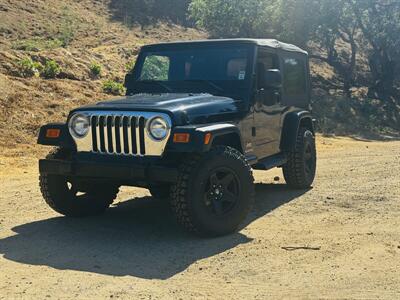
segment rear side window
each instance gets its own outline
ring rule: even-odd
[[[263,81],[263,78],[260,77],[265,73],[260,71],[263,69],[266,71],[272,69],[280,69],[279,65],[279,61],[277,55],[260,49],[257,61],[257,65],[258,71],[257,70],[258,77],[257,82],[258,80],[258,84]],[[258,87],[261,88],[261,86]]]
[[[298,96],[303,96],[307,93],[306,82],[306,73],[305,69],[306,69],[305,63],[303,60],[295,58],[284,58],[283,63],[284,76],[283,81],[283,87],[285,96],[289,97]]]

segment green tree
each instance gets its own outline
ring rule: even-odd
[[[380,1],[376,0],[368,1],[353,1],[352,3],[357,22],[365,40],[370,45],[370,50],[368,51],[370,68],[376,85],[377,92],[384,94],[392,94],[396,76],[399,76],[400,50],[400,2],[397,0]]]
[[[315,23],[316,16],[315,11],[319,4],[314,0],[276,0],[269,3],[264,8],[264,13],[265,19],[269,20],[268,25],[273,36],[278,38],[281,40],[293,43],[301,47],[306,48],[312,33],[312,28]]]
[[[357,23],[363,35],[364,40],[367,45],[367,49],[369,65],[373,80],[372,86],[370,89],[370,95],[380,99],[386,107],[385,111],[390,112],[390,118],[398,129],[400,129],[400,93],[396,86],[396,82],[399,83],[400,79],[400,4],[399,0],[389,0],[383,1],[379,0],[359,1],[353,0],[352,3],[354,13],[356,17]]]
[[[353,104],[359,107],[359,101],[352,99],[352,87],[368,85],[369,97],[380,100],[380,109],[384,111],[382,119],[388,119],[391,123],[390,127],[400,128],[400,21],[400,0],[394,0],[241,0],[193,0],[189,8],[189,15],[196,25],[206,30],[214,37],[256,37],[275,38],[298,45],[308,50],[312,57],[325,62],[333,67],[341,82],[341,86],[328,82],[324,82],[335,89],[340,87],[344,92],[348,107],[354,109]],[[358,63],[364,63],[366,57],[370,73],[358,72],[359,68]]]
[[[336,5],[332,5],[329,1],[321,0],[313,2],[313,13],[314,17],[310,19],[309,32],[309,39],[308,44],[311,41],[321,47],[321,51],[317,54],[313,53],[312,57],[324,61],[333,67],[343,80],[343,90],[349,98],[351,95],[351,88],[354,84],[355,71],[357,59],[358,49],[357,39],[358,29],[354,14],[352,11],[351,3],[347,0],[337,0]]]
[[[214,37],[250,37],[263,36],[268,34],[265,19],[265,8],[270,1],[265,0],[193,0],[189,7],[189,14],[197,26],[206,30]],[[261,27],[266,30],[263,35],[261,32]]]

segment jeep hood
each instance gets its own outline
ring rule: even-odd
[[[155,111],[169,114],[175,125],[199,124],[213,122],[228,121],[232,121],[237,118],[239,113],[243,107],[243,101],[235,100],[231,98],[216,96],[209,94],[137,94],[137,95],[122,97],[114,100],[101,102],[94,105],[85,106],[75,110],[72,112],[94,110],[127,111]]]

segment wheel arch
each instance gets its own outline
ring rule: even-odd
[[[210,141],[211,147],[220,146],[229,146],[239,151],[243,154],[243,148],[240,133],[236,131],[232,131],[230,132],[226,132],[222,134],[217,134],[213,137],[211,143]]]
[[[289,151],[293,149],[295,145],[298,132],[299,128],[304,127],[310,130],[314,135],[315,133],[312,117],[310,111],[297,111],[295,112],[291,112],[286,115],[284,119],[282,128],[281,137],[280,147],[281,151]]]

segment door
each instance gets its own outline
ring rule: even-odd
[[[266,70],[273,69],[280,69],[279,59],[277,55],[265,49],[260,48],[258,52],[257,65],[257,91],[255,96],[254,113],[254,126],[253,131],[255,152],[259,160],[260,159],[280,152],[279,143],[280,145],[281,125],[281,119],[283,111],[283,107],[281,104],[281,89],[263,89],[259,86],[261,72],[258,71],[262,68]]]

